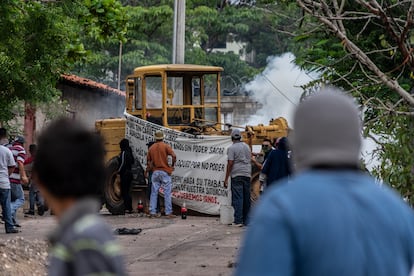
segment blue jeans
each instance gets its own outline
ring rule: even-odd
[[[239,224],[243,224],[248,225],[248,215],[250,208],[250,177],[241,176],[237,176],[231,179],[232,205],[234,209],[234,223]]]
[[[13,219],[15,220],[16,218],[16,212],[20,207],[24,205],[24,200],[25,202],[23,189],[21,184],[15,184],[11,183],[11,214]]]
[[[154,174],[150,171],[148,175],[148,182],[147,195],[149,203],[151,201],[152,185],[152,174]],[[156,213],[160,211],[160,196],[158,196],[157,199],[156,211],[154,212]]]
[[[167,215],[172,214],[172,204],[171,197],[172,185],[171,176],[167,173],[163,171],[154,171],[151,178],[152,184],[151,196],[150,201],[150,214],[156,214],[157,210],[158,192],[160,188],[163,188],[164,196],[165,214]]]
[[[14,229],[14,224],[12,220],[11,209],[11,203],[10,201],[11,197],[11,193],[10,189],[1,189],[0,187],[0,202],[2,209],[2,214],[5,225],[6,232],[11,230]]]

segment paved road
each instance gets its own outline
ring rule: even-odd
[[[129,275],[231,275],[236,261],[237,254],[244,228],[236,228],[220,224],[219,219],[215,217],[200,217],[190,216],[184,221],[179,216],[175,219],[139,217],[136,213],[124,216],[113,216],[102,210],[101,214],[114,230],[118,228],[143,228],[142,232],[137,235],[118,235],[119,242],[125,251],[125,261]],[[20,219],[22,233],[16,234],[26,239],[43,239],[56,224],[54,217],[47,214],[42,217],[25,218],[21,215]],[[0,230],[0,240],[10,238],[12,235],[6,235]]]

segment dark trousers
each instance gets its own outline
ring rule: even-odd
[[[243,224],[248,225],[248,216],[250,208],[250,177],[241,176],[237,176],[231,179],[232,205],[234,209],[234,223],[239,224]]]
[[[127,211],[131,211],[133,210],[132,205],[132,199],[130,194],[132,177],[132,172],[130,171],[126,171],[120,175],[121,187],[121,195],[124,202],[124,209]]]
[[[34,212],[35,208],[35,204],[36,204],[38,208],[39,208],[44,205],[44,201],[43,198],[40,193],[35,184],[33,182],[30,184],[29,191],[29,210]]]

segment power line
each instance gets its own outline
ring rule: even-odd
[[[295,106],[297,105],[297,104],[293,102],[290,98],[285,95],[279,88],[274,85],[272,81],[270,81],[270,80],[267,76],[263,75],[262,76],[279,92],[285,99],[286,99]]]

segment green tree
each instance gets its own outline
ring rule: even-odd
[[[371,1],[307,1],[297,0],[296,2],[307,15],[300,19],[302,24],[296,37],[298,47],[295,52],[299,64],[305,69],[317,71],[321,77],[304,88],[310,91],[315,87],[327,84],[342,87],[354,95],[359,101],[364,112],[365,134],[375,140],[379,145],[376,155],[382,163],[371,171],[400,191],[402,195],[414,204],[413,189],[414,147],[412,138],[414,134],[413,122],[414,112],[413,79],[414,59],[412,26],[413,26],[414,1],[387,1],[383,2]]]
[[[293,16],[289,16],[289,13],[298,13],[298,8],[294,5],[283,6],[272,3],[261,3],[257,7],[251,3],[237,3],[231,4],[227,1],[187,0],[186,5],[186,63],[191,63],[224,66],[224,74],[237,80],[250,78],[266,65],[266,60],[268,56],[280,54],[289,49],[293,36],[291,32]],[[129,20],[128,28],[126,36],[127,40],[122,46],[122,74],[120,78],[122,83],[134,67],[151,64],[170,63],[172,55],[173,9],[173,1],[159,0],[148,0],[144,1],[132,0],[123,0]],[[81,75],[105,83],[116,88],[118,79],[118,67],[120,44],[116,41],[105,41],[101,43],[94,43],[89,40],[84,40],[84,45],[90,45],[93,49],[87,61],[79,63],[73,73]],[[253,54],[256,58],[248,61],[240,61],[240,52],[225,54],[213,51],[215,47],[227,41],[236,41],[245,43],[244,52]],[[281,8],[288,15],[281,17]],[[273,11],[262,9],[270,5]]]
[[[61,73],[71,69],[75,62],[85,57],[87,50],[80,40],[80,36],[89,36],[100,41],[114,36],[122,40],[126,21],[120,11],[122,7],[119,2],[114,0],[56,1],[39,1],[5,0],[0,6],[0,30],[2,34],[0,38],[0,65],[2,69],[0,73],[0,121],[6,121],[13,117],[13,106],[19,101],[25,101],[34,104],[51,100],[59,92],[54,88]]]

